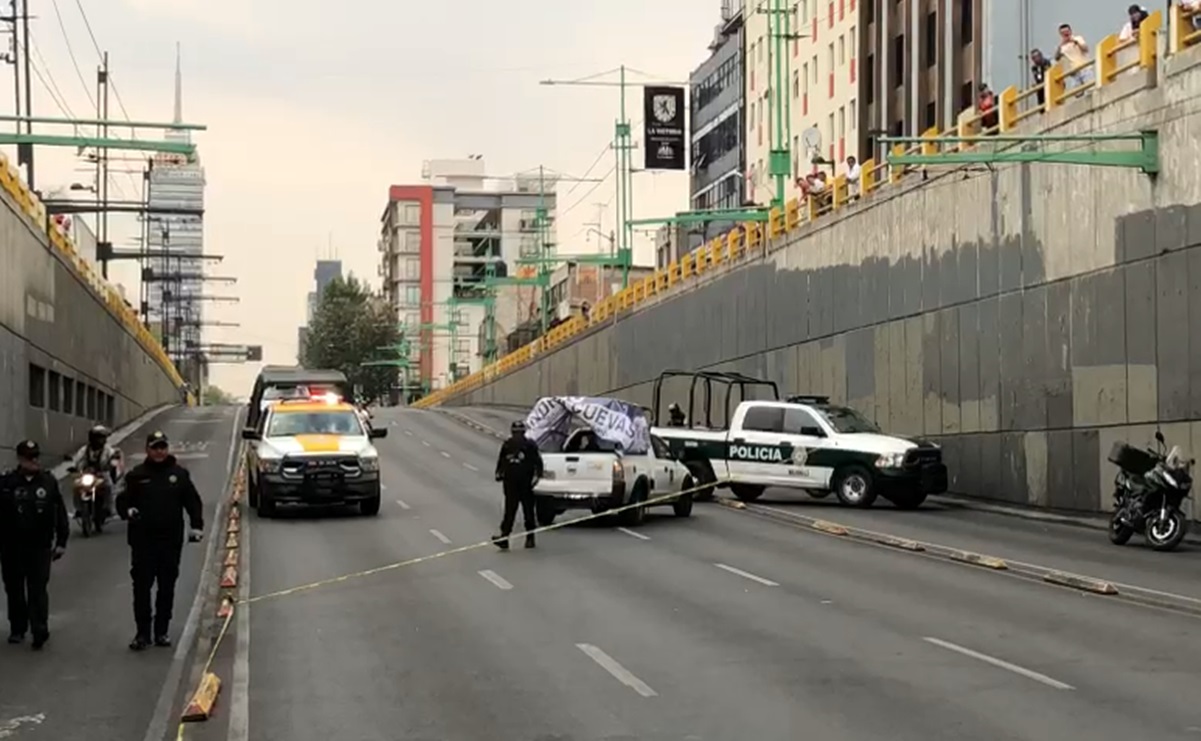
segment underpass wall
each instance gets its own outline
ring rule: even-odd
[[[1170,442],[1201,453],[1201,339],[1190,337],[1201,322],[1201,57],[1195,51],[1165,60],[1155,74],[1134,73],[1040,120],[1047,134],[1089,134],[1159,129],[1162,173],[1155,179],[1135,170],[1034,163],[931,172],[930,180],[883,191],[835,218],[805,226],[747,265],[685,286],[645,308],[591,329],[589,334],[451,402],[457,404],[527,404],[546,394],[607,394],[650,405],[652,380],[665,368],[714,368],[770,377],[788,391],[823,393],[860,408],[890,431],[930,436],[944,445],[954,491],[983,498],[1069,510],[1106,510],[1113,469],[1105,457],[1118,438],[1143,444],[1160,424]],[[685,400],[674,386],[663,402]]]
[[[87,428],[97,422],[118,426],[157,406],[181,401],[181,394],[166,369],[155,360],[60,252],[51,246],[46,235],[21,209],[6,188],[0,188],[0,466],[8,466],[13,460],[12,447],[23,438],[37,439],[52,466],[51,456],[72,452],[85,441]],[[83,406],[76,402],[82,390]],[[112,398],[111,416],[106,399]],[[71,392],[63,391],[69,381]]]

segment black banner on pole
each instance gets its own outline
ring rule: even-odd
[[[685,170],[687,145],[685,111],[685,90],[681,87],[644,87],[644,132],[645,166],[646,170]]]

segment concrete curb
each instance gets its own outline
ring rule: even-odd
[[[136,430],[167,410],[182,406],[174,403],[164,405],[151,409],[140,416],[113,431],[109,439],[109,444],[115,447],[125,440]],[[57,479],[65,479],[68,475],[68,471],[74,459],[82,453],[86,445],[78,447],[71,456],[71,461],[63,462],[51,470],[52,475]]]
[[[1089,515],[1071,515],[1003,505],[990,502],[975,500],[952,495],[929,496],[929,501],[945,508],[980,511],[998,515],[1033,521],[1065,525],[1091,530],[1108,531],[1108,520],[1103,514]],[[1185,538],[1186,542],[1196,545],[1201,545],[1201,535],[1191,531]],[[1191,525],[1195,532],[1199,523],[1195,520]]]
[[[1098,594],[1109,595],[1118,595],[1119,591],[1116,586],[1109,582],[1103,580],[1055,571],[1043,575],[1043,581],[1061,586],[1070,587]]]

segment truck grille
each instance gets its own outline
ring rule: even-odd
[[[357,456],[325,456],[323,457],[301,458],[290,458],[285,460],[282,467],[285,474],[294,476],[339,474],[347,476],[356,476],[361,472]]]
[[[941,449],[932,447],[921,447],[908,450],[905,459],[905,463],[906,467],[922,467],[931,464],[937,464],[942,462]]]

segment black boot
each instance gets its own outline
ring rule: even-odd
[[[502,534],[493,536],[492,539],[493,544],[503,551],[508,550],[509,547],[508,536]]]
[[[535,548],[535,536],[532,534],[527,534],[525,540],[525,548],[530,549]]]
[[[154,640],[154,645],[158,647],[172,647],[172,642],[168,635],[164,634],[163,635],[157,636]]]
[[[49,634],[38,634],[33,636],[33,640],[31,646],[33,650],[38,651],[42,650],[49,638]]]
[[[13,632],[8,636],[7,642],[11,645],[15,645],[19,644],[23,642],[25,638],[25,634]]]
[[[146,635],[138,634],[129,645],[129,648],[134,651],[143,651],[151,645],[151,641]]]

